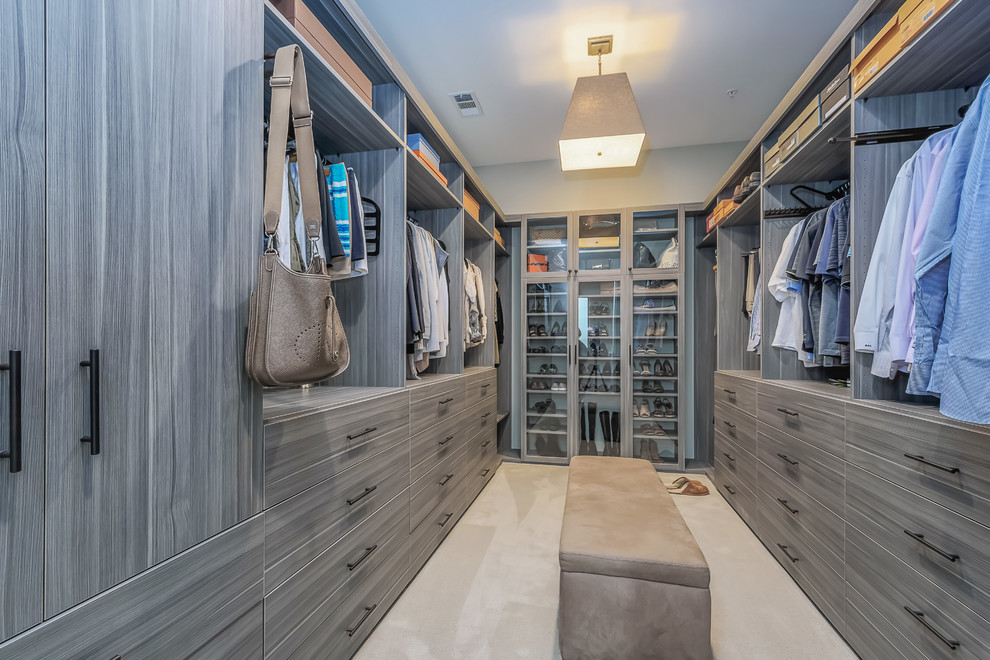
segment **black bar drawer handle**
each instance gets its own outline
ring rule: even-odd
[[[490,444],[491,440],[489,439],[490,440],[486,440],[481,446],[481,448],[485,448],[486,447]]]
[[[443,519],[439,524],[443,528],[453,515],[453,512],[445,514],[445,515]]]
[[[777,545],[781,550],[787,557],[789,559],[793,562],[799,561],[799,558],[791,555],[788,550],[788,546],[784,545],[778,543]]]
[[[731,396],[735,396],[737,392],[724,388],[723,387],[723,391]]]
[[[352,440],[363,436],[373,432],[377,430],[377,427],[368,427],[363,431],[359,433],[351,435],[347,435],[347,440]]]
[[[731,462],[735,462],[736,459],[726,452],[723,452],[723,455]]]
[[[439,485],[442,486],[449,482],[450,479],[454,476],[453,473],[445,475],[439,482]]]
[[[454,398],[448,398],[446,399],[440,400],[437,405],[444,405],[453,401],[454,401]]]
[[[735,495],[737,492],[733,487],[725,483],[724,487],[731,495]]]
[[[485,390],[490,387],[491,383],[486,383],[482,385],[481,384],[481,389],[484,390]]]
[[[358,567],[361,563],[365,560],[378,548],[377,544],[373,545],[373,546],[366,548],[364,552],[357,560],[352,563],[348,563],[347,566],[348,570],[351,571]]]
[[[349,506],[353,505],[377,489],[377,485],[375,486],[365,488],[364,492],[358,496],[354,498],[346,500],[346,501]]]
[[[798,465],[799,461],[792,460],[788,455],[781,453],[777,453],[778,458],[779,457],[791,465]]]
[[[360,620],[352,627],[346,629],[348,637],[352,637],[354,634],[367,619],[376,608],[377,604],[372,605],[364,608],[364,613]]]
[[[99,455],[101,450],[100,435],[100,352],[96,349],[89,349],[89,360],[81,361],[79,366],[89,368],[90,400],[90,434],[81,438],[81,442],[90,443],[90,455]]]
[[[925,546],[952,562],[958,561],[960,557],[958,554],[951,554],[939,548],[927,540],[925,538],[923,534],[915,533],[905,529],[904,533],[911,537]]]
[[[482,416],[481,418],[484,419],[488,417],[493,413],[491,411],[483,415]]]
[[[438,445],[443,446],[450,442],[454,437],[454,435],[449,435],[451,436],[447,436],[444,440],[439,441]]]
[[[790,416],[796,417],[800,414],[798,412],[794,412],[789,410],[785,408],[777,408],[777,411],[781,412]]]
[[[723,420],[723,423],[728,427],[731,429],[735,429],[736,427],[736,425],[732,424],[728,421],[727,420]]]
[[[922,456],[905,453],[904,456],[906,457],[924,464],[952,474],[955,474],[960,472],[959,468],[953,467],[947,467],[927,460]]]
[[[22,405],[21,350],[10,350],[8,363],[0,365],[0,370],[10,372],[9,398],[9,441],[8,450],[0,452],[0,458],[9,459],[9,472],[13,473],[20,472],[22,468]]]
[[[793,509],[789,504],[788,500],[785,500],[780,498],[776,498],[778,502],[787,510],[792,514],[797,514],[800,512],[796,509]]]
[[[484,478],[491,470],[490,468],[486,468],[481,474],[480,476]]]
[[[953,640],[948,638],[943,634],[932,626],[927,620],[923,612],[914,609],[907,605],[903,608],[908,612],[918,621],[943,642],[947,646],[954,651],[956,649],[961,645],[959,641]]]

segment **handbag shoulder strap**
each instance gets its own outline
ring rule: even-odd
[[[276,51],[273,74],[270,80],[271,91],[271,103],[264,203],[264,227],[266,236],[273,237],[279,225],[282,200],[282,178],[284,174],[284,160],[288,134],[290,107],[295,134],[301,202],[307,238],[314,240],[319,238],[322,224],[314,142],[312,128],[312,113],[309,103],[308,90],[302,53],[298,45],[287,45]]]

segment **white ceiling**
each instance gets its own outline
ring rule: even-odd
[[[471,163],[477,166],[558,158],[557,143],[576,77],[597,74],[596,59],[587,55],[587,37],[615,34],[614,54],[603,57],[603,73],[627,71],[647,130],[647,149],[749,140],[853,6],[857,0],[545,0],[355,0]],[[485,112],[482,117],[462,118],[447,94],[474,90]],[[733,99],[726,95],[728,89],[739,90]]]

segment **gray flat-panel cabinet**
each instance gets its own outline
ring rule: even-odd
[[[262,12],[252,0],[149,0],[89,0],[80,2],[47,2],[45,19],[47,94],[47,469],[45,529],[45,615],[46,619],[249,517],[261,508],[261,392],[246,379],[242,365],[249,293],[254,280],[261,209]]]
[[[45,263],[44,186],[44,5],[34,0],[6,0],[0,3],[0,55],[4,64],[0,76],[4,90],[0,97],[0,311],[0,362],[14,367],[0,371],[0,451],[14,454],[0,460],[0,600],[0,639],[7,638],[42,620],[44,471],[44,289]]]

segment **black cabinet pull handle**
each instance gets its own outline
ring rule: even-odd
[[[724,388],[723,387],[723,391],[731,396],[735,396],[737,392]]]
[[[791,465],[798,465],[799,461],[792,460],[788,455],[781,453],[777,453],[778,458],[779,457]]]
[[[723,423],[728,427],[731,429],[735,429],[736,427],[736,425],[732,424],[726,420],[723,420]]]
[[[918,621],[948,647],[953,650],[957,649],[961,645],[959,641],[953,640],[948,638],[943,634],[932,626],[927,620],[923,612],[914,609],[909,606],[905,605],[904,609],[908,612]]]
[[[81,438],[81,442],[90,443],[90,455],[99,455],[101,450],[100,435],[100,353],[98,349],[89,349],[89,360],[81,361],[80,366],[89,368],[90,400],[90,434]]]
[[[787,510],[792,514],[797,514],[800,512],[796,509],[794,509],[789,505],[788,501],[780,498],[776,498],[779,503]]]
[[[905,453],[904,456],[906,457],[924,464],[952,474],[955,474],[960,472],[959,468],[953,467],[947,467],[927,460],[922,456]]]
[[[723,452],[723,455],[731,462],[735,462],[736,459],[726,452]]]
[[[489,386],[490,388],[491,383],[486,383],[482,385],[481,384],[481,389],[484,390],[486,390]]]
[[[358,496],[354,498],[346,500],[346,503],[350,506],[354,504],[373,492],[377,489],[377,485],[375,486],[365,488],[364,492]]]
[[[482,414],[482,419],[484,419],[488,417],[493,413],[489,412],[483,415]]]
[[[443,446],[449,442],[454,438],[454,435],[449,435],[451,436],[447,436],[444,440],[439,441],[438,445]]]
[[[489,440],[491,439],[487,440],[480,446],[483,448],[487,447],[490,444],[491,440]]]
[[[22,392],[21,350],[10,350],[7,364],[0,364],[0,371],[10,371],[9,398],[9,441],[8,450],[0,452],[0,458],[9,459],[9,472],[13,473],[20,472],[22,468]]]
[[[725,483],[724,487],[731,495],[735,495],[736,494],[736,490],[731,486]]]
[[[778,543],[777,545],[781,550],[787,557],[789,559],[793,562],[799,561],[799,558],[792,556],[788,551],[788,546],[784,545]]]
[[[444,518],[439,524],[442,528],[448,522],[453,515],[453,512],[445,514]]]
[[[348,570],[351,571],[358,567],[361,563],[365,560],[377,549],[378,545],[376,544],[372,546],[367,548],[366,548],[364,552],[357,560],[352,563],[348,563],[347,566]]]
[[[377,603],[370,606],[364,608],[364,613],[360,620],[352,627],[346,629],[348,637],[352,637],[354,634],[367,619],[376,608],[377,607]]]
[[[449,482],[450,479],[454,476],[453,473],[445,475],[439,482],[439,485],[442,486]]]
[[[482,477],[486,477],[487,475],[491,470],[490,468],[486,468],[481,474],[480,476]]]
[[[454,398],[448,398],[446,399],[440,400],[437,405],[444,405],[453,401],[454,401]]]
[[[351,435],[347,435],[347,440],[352,440],[361,437],[370,433],[378,429],[376,427],[368,427],[363,431],[359,433]]]
[[[912,532],[904,528],[904,533],[911,537],[925,546],[952,562],[956,562],[961,557],[957,554],[949,553],[939,548],[926,539],[923,534]]]
[[[785,408],[777,408],[777,411],[781,412],[790,416],[796,417],[800,414],[799,413],[791,411]]]

